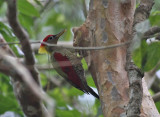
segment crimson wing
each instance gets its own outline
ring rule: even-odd
[[[54,51],[51,56],[51,59],[53,63],[53,65],[58,74],[59,74],[69,82],[70,84],[86,93],[90,93],[96,97],[97,98],[99,98],[99,96],[88,86],[86,81],[85,76],[84,70],[82,66],[81,59],[78,57],[73,53],[65,49],[66,50],[62,49],[58,50],[60,51]]]

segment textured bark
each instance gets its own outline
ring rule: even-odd
[[[84,57],[87,56],[87,61],[90,71],[98,89],[100,97],[102,110],[105,117],[112,117],[127,116],[134,117],[139,116],[140,112],[141,102],[143,94],[142,91],[142,83],[141,78],[143,77],[141,73],[137,68],[131,69],[132,65],[130,63],[130,69],[126,71],[126,62],[128,46],[124,46],[105,50],[97,50],[83,51],[79,51]],[[135,25],[135,21],[134,20],[135,4],[135,0],[120,1],[114,0],[90,0],[90,6],[88,16],[84,24],[79,27],[73,29],[74,35],[74,46],[88,47],[89,46],[95,47],[96,46],[105,46],[114,44],[118,44],[129,40],[132,34],[133,27],[133,21]],[[144,97],[143,100],[141,111],[142,112],[141,117],[155,117],[154,116],[158,117],[158,113],[153,102],[153,100],[149,100],[149,97]],[[133,98],[134,100],[129,101],[129,83],[128,81],[129,77],[137,79],[130,80],[130,84],[133,90],[130,91],[135,91],[130,93],[130,94],[134,94],[136,90],[138,97]],[[131,116],[126,114],[126,107],[128,103],[135,104],[135,109],[132,111],[128,110],[131,112]],[[149,111],[145,108],[149,108],[151,105],[155,113],[151,116],[151,111],[147,112]],[[149,101],[150,105],[145,104],[146,101]],[[144,95],[149,92],[145,90]],[[136,99],[139,100],[136,102],[132,102]],[[132,86],[132,83],[136,83],[134,85],[135,87]],[[131,58],[130,54],[128,57]]]
[[[114,44],[118,44],[126,41],[131,33],[132,29],[133,16],[134,14],[135,1],[131,1],[125,4],[121,4],[120,1],[112,0],[108,0],[108,2],[105,0],[100,1],[98,0],[91,0],[90,5],[89,14],[86,21],[82,26],[78,28],[74,28],[73,30],[75,34],[74,41],[74,46],[105,46]],[[105,117],[111,117],[115,116],[117,117],[125,115],[125,107],[127,104],[129,99],[128,92],[129,88],[127,73],[125,69],[126,59],[126,46],[115,48],[112,49],[93,51],[83,52],[83,55],[87,54],[89,57],[88,61],[89,69],[96,83],[99,93],[101,101],[101,106]]]

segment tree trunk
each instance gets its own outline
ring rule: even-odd
[[[135,8],[136,0],[129,0],[125,2],[121,0],[90,0],[88,16],[84,24],[77,28],[73,28],[74,36],[74,46],[79,46],[86,47],[91,46],[91,47],[112,45],[115,44],[119,44],[128,41],[132,33],[132,28],[134,17]],[[128,103],[129,99],[129,88],[128,77],[126,69],[126,64],[127,46],[123,46],[114,48],[111,49],[101,50],[81,51],[80,53],[84,56],[88,56],[86,59],[90,71],[98,89],[100,97],[102,110],[105,117],[113,117],[126,116],[126,107]],[[158,117],[158,113],[156,109],[152,99],[148,100],[150,104],[150,106],[145,104],[146,98],[150,97],[143,97],[142,110],[143,110],[141,116],[148,117]],[[151,106],[154,109],[155,114],[151,114],[151,110],[148,114],[148,108]],[[142,87],[147,87],[144,83]],[[149,93],[146,89],[144,93]]]

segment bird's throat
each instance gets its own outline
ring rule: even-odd
[[[38,49],[38,53],[42,54],[46,54],[44,53],[48,54],[48,52],[45,47],[46,46],[40,46],[39,51]]]

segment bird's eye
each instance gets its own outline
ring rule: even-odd
[[[53,36],[51,36],[47,39],[52,40],[53,38]]]

